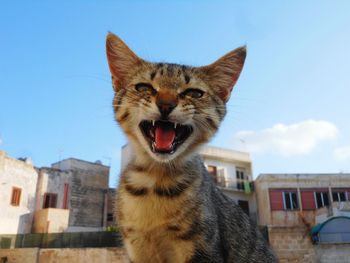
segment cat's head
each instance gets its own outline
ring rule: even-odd
[[[217,130],[226,112],[225,105],[229,98],[233,87],[238,79],[243,67],[246,55],[245,47],[235,49],[211,64],[203,67],[193,67],[181,65],[164,63],[153,63],[145,61],[132,52],[123,41],[113,34],[109,32],[106,42],[107,56],[115,94],[113,105],[116,120],[134,145],[158,162],[167,162],[188,155],[199,145],[208,141]]]

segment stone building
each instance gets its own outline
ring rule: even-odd
[[[350,174],[262,174],[255,180],[255,186],[257,199],[259,224],[268,227],[268,234],[270,243],[281,262],[349,262],[350,252]]]
[[[36,195],[36,202],[37,206],[33,228],[33,232],[69,232],[100,231],[106,228],[107,218],[109,167],[104,165],[100,162],[93,163],[73,158],[69,158],[53,164],[51,168],[38,168],[38,185]]]
[[[10,234],[19,233],[29,233],[31,230],[35,208],[35,196],[37,180],[37,173],[29,159],[23,159],[19,160],[9,157],[4,151],[0,151],[0,233],[6,233]]]
[[[254,187],[252,177],[252,163],[248,153],[225,149],[217,147],[205,146],[201,148],[199,153],[203,160],[205,165],[217,186],[227,195],[233,199],[255,222],[256,219],[256,201],[254,193]],[[133,151],[131,145],[124,145],[122,149],[121,170],[125,167],[133,156]]]
[[[115,224],[114,218],[108,218],[114,208],[111,196],[116,192],[108,187],[109,176],[109,168],[98,161],[94,163],[73,158],[66,159],[53,164],[49,167],[35,168],[29,159],[18,160],[7,156],[5,152],[0,151],[0,234],[13,234],[59,232],[70,232],[101,231],[106,229],[107,224]]]

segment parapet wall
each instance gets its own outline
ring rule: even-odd
[[[0,249],[0,262],[19,263],[54,263],[58,262],[63,263],[91,263],[102,262],[125,263],[129,262],[126,255],[124,249],[120,248],[96,248],[58,249],[49,249],[27,248],[20,249]]]

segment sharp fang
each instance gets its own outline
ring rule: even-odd
[[[152,125],[155,126],[155,120],[152,120]]]
[[[174,124],[174,128],[176,129],[177,125],[176,121]]]

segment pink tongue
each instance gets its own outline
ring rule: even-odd
[[[156,127],[155,132],[155,147],[159,150],[171,150],[173,141],[174,141],[175,137],[175,131],[173,130],[164,130],[159,127]]]

